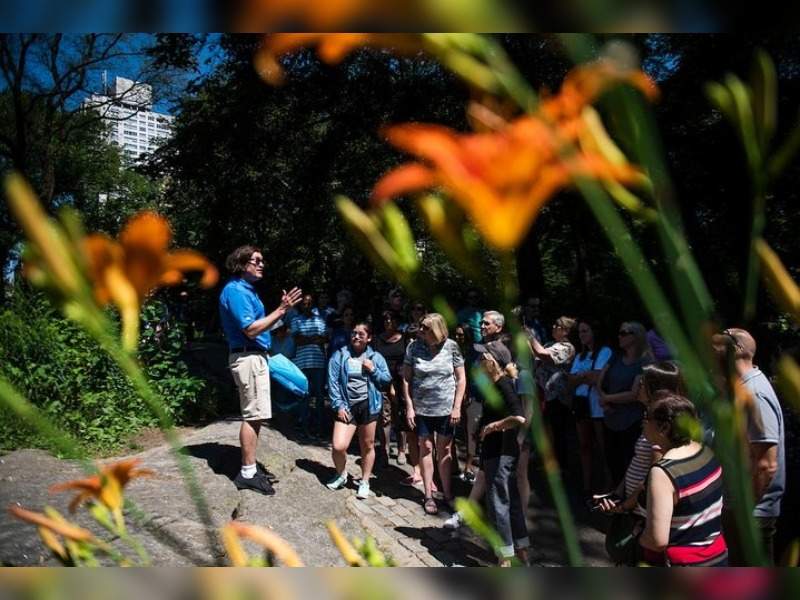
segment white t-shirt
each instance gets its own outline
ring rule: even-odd
[[[570,373],[575,374],[591,370],[599,371],[603,369],[613,354],[609,347],[602,347],[598,352],[593,363],[592,354],[588,353],[581,359],[582,354],[577,354],[573,361]],[[591,416],[593,418],[603,418],[604,414],[599,402],[599,392],[596,385],[592,386],[590,391],[588,384],[582,384],[575,389],[574,394],[577,396],[587,396],[589,393]]]

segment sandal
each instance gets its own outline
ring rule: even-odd
[[[423,507],[426,514],[431,515],[437,515],[439,511],[436,502],[432,497],[429,497],[424,499],[423,503]]]

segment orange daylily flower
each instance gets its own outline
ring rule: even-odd
[[[50,489],[51,493],[69,490],[76,490],[80,492],[74,497],[69,506],[69,511],[74,512],[80,504],[92,497],[112,511],[120,511],[123,504],[123,489],[128,482],[134,478],[154,476],[153,470],[136,468],[142,460],[134,458],[123,460],[101,468],[99,474],[84,479],[76,480],[54,485]]]
[[[8,512],[18,519],[34,524],[40,529],[44,529],[70,540],[79,541],[92,541],[94,538],[93,534],[87,530],[62,520],[57,519],[49,516],[24,509],[19,506],[8,506]],[[52,536],[48,536],[48,540],[52,540]]]
[[[314,0],[247,0],[235,25],[238,30],[250,32],[276,30],[287,21],[302,22],[308,30],[326,31],[346,29],[343,25],[355,19],[361,20],[378,17],[388,17],[398,12],[398,8],[402,9],[405,5],[393,0],[328,0],[321,2]]]
[[[536,116],[525,116],[509,124],[507,129],[493,133],[461,134],[438,125],[407,124],[389,128],[385,134],[392,144],[423,159],[426,163],[413,163],[399,167],[386,175],[377,183],[373,191],[373,198],[378,201],[436,186],[443,186],[461,206],[486,240],[495,247],[506,250],[517,246],[541,208],[554,193],[565,187],[576,177],[607,179],[626,184],[641,182],[641,173],[630,165],[614,165],[595,153],[577,152],[567,157],[561,157],[561,142],[551,126]]]
[[[275,555],[278,560],[288,567],[301,567],[305,565],[291,546],[284,540],[274,533],[264,528],[235,521],[231,521],[222,528],[221,537],[233,566],[248,566],[249,558],[239,540],[248,539],[258,544]]]
[[[583,108],[592,103],[604,92],[611,87],[624,82],[638,89],[649,101],[655,101],[658,97],[658,90],[655,84],[646,74],[639,70],[622,68],[617,62],[605,58],[575,67],[566,75],[558,95],[543,99],[539,109],[543,115],[556,122],[580,117]]]
[[[352,33],[282,33],[267,35],[254,60],[255,69],[268,84],[277,85],[284,81],[284,72],[278,60],[280,56],[293,52],[305,47],[314,46],[320,59],[327,64],[337,64],[355,49],[363,47],[384,48],[391,48],[401,53],[414,53],[420,46],[414,35],[406,34]]]
[[[509,250],[518,245],[542,207],[555,193],[582,177],[629,185],[643,183],[644,174],[626,161],[612,160],[585,142],[588,128],[583,115],[589,104],[610,85],[621,80],[630,81],[652,95],[654,87],[645,86],[646,75],[627,72],[600,61],[592,65],[580,67],[567,76],[561,95],[543,101],[537,114],[520,117],[496,131],[463,134],[438,125],[405,124],[387,128],[385,137],[395,146],[420,158],[423,162],[403,165],[386,174],[374,187],[372,199],[378,203],[403,194],[440,186],[445,188],[466,213],[486,240],[498,249]]]
[[[218,281],[218,270],[201,254],[191,250],[179,250],[169,253],[167,249],[172,236],[168,220],[152,212],[141,212],[129,220],[120,234],[118,242],[102,234],[91,234],[84,239],[84,250],[87,257],[89,277],[91,281],[96,302],[102,306],[112,302],[118,307],[123,321],[125,346],[134,349],[138,336],[138,323],[140,306],[149,293],[158,286],[177,285],[183,281],[183,273],[187,271],[202,271],[201,285],[207,288],[212,286]]]

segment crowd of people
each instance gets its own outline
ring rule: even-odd
[[[298,436],[330,441],[334,474],[326,486],[335,491],[348,484],[347,451],[357,433],[361,456],[357,498],[368,499],[374,471],[393,460],[412,469],[404,483],[422,490],[421,510],[430,515],[445,509],[452,514],[442,525],[455,528],[463,524],[462,516],[453,510],[453,478],[472,484],[470,499],[485,504],[486,514],[503,542],[496,550],[500,565],[527,561],[530,544],[525,516],[531,492],[528,474],[532,448],[530,426],[533,401],[540,402],[547,433],[560,465],[570,465],[571,439],[577,439],[582,501],[588,510],[611,514],[606,548],[616,564],[693,565],[745,565],[728,498],[723,496],[723,470],[712,449],[714,433],[688,397],[680,367],[657,332],[633,320],[621,323],[614,344],[604,339],[602,325],[590,318],[558,316],[548,332],[540,320],[538,298],[530,298],[514,311],[525,332],[533,360],[531,370],[520,368],[503,313],[481,307],[479,290],[469,290],[452,333],[444,317],[417,302],[408,304],[400,289],[390,292],[379,315],[356,319],[352,294],[340,290],[332,307],[324,294],[314,295],[295,288],[283,293],[280,305],[268,315],[252,285],[263,277],[263,256],[256,247],[244,246],[231,253],[227,265],[233,276],[220,296],[220,315],[230,348],[230,368],[240,394],[242,467],[235,481],[238,488],[275,493],[267,475],[256,470],[255,451],[260,423],[271,416],[273,405],[293,412]],[[712,337],[713,349],[722,364],[732,360],[741,387],[750,397],[747,427],[756,507],[755,514],[769,558],[785,482],[783,418],[777,397],[765,375],[753,364],[757,343],[744,329],[728,329]],[[298,399],[269,386],[269,356],[280,352],[291,359],[308,380],[309,396]],[[465,440],[466,458],[459,468],[454,445],[457,434]],[[701,424],[702,439],[689,435],[691,422]]]

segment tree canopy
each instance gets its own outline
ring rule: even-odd
[[[57,162],[65,172],[56,179],[88,216],[89,226],[112,232],[124,216],[143,206],[155,207],[171,219],[179,245],[195,247],[221,266],[227,253],[239,245],[252,242],[264,248],[268,264],[264,293],[274,298],[282,287],[297,284],[314,291],[355,290],[362,311],[372,310],[374,299],[382,299],[393,284],[375,270],[348,236],[333,206],[334,195],[346,194],[364,206],[374,184],[382,174],[405,159],[381,138],[384,125],[413,121],[438,123],[460,130],[468,130],[467,104],[476,95],[433,60],[423,56],[399,58],[386,51],[361,50],[334,68],[321,63],[310,50],[284,58],[288,78],[282,87],[267,86],[253,69],[253,55],[261,40],[259,36],[221,35],[216,59],[206,76],[192,80],[179,99],[174,137],[155,153],[148,165],[135,173],[97,155],[114,151],[86,140],[99,137],[90,127],[78,128],[87,139],[70,138],[63,151],[82,149]],[[785,137],[794,124],[800,102],[800,63],[795,55],[795,36],[651,35],[624,36],[639,51],[644,67],[660,86],[661,98],[654,108],[669,171],[689,241],[713,296],[721,323],[741,323],[742,283],[750,225],[752,197],[742,149],[728,123],[713,109],[704,93],[704,84],[733,72],[746,77],[756,48],[762,47],[772,55],[778,68],[780,100],[778,138]],[[583,200],[575,193],[563,192],[546,205],[517,254],[521,293],[541,295],[546,312],[594,313],[611,322],[627,318],[645,318],[636,293]],[[514,63],[535,89],[556,90],[571,64],[555,36],[525,34],[499,37]],[[800,241],[795,233],[798,166],[792,164],[769,195],[766,237],[788,266],[800,264]],[[409,206],[400,203],[412,224],[425,265],[433,280],[457,302],[469,282],[450,266]],[[196,72],[202,37],[160,35],[147,55],[158,68]],[[658,274],[663,273],[654,230],[626,215]],[[756,323],[775,323],[780,316],[767,296],[761,296]],[[198,304],[198,321],[213,323],[214,293]],[[107,187],[122,191],[99,204],[98,195]],[[37,139],[48,142],[48,134],[42,130]],[[113,173],[99,167],[114,164]],[[613,36],[600,36],[599,45]]]

